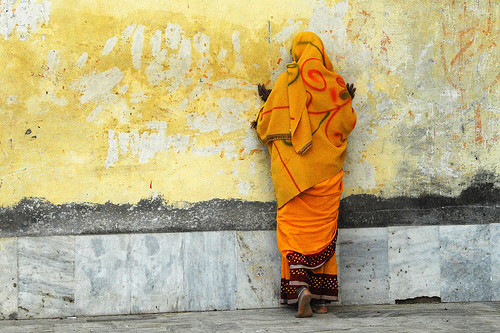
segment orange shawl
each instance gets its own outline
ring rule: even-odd
[[[348,136],[355,126],[356,114],[352,108],[352,101],[342,77],[335,72],[320,38],[312,32],[301,32],[294,39],[292,45],[293,62],[287,65],[287,71],[280,75],[267,101],[261,109],[254,122],[260,140],[269,147],[271,158],[271,172],[279,208],[301,192],[337,174],[341,171],[344,162]]]

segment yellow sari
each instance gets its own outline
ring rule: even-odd
[[[278,247],[282,255],[282,274],[281,297],[282,303],[291,304],[297,303],[297,286],[308,286],[313,298],[328,301],[337,301],[338,290],[335,255],[338,209],[342,188],[342,167],[344,162],[348,136],[356,125],[356,114],[352,107],[352,100],[346,88],[345,82],[334,70],[331,62],[325,52],[321,39],[312,32],[302,32],[295,37],[292,44],[293,62],[287,65],[287,71],[280,75],[268,99],[259,112],[253,124],[261,141],[268,146],[271,157],[271,171],[278,205],[277,220]]]

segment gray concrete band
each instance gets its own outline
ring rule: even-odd
[[[56,205],[38,198],[25,198],[16,205],[0,208],[0,237],[101,234],[126,233],[175,232],[236,230],[275,230],[276,206],[274,202],[257,202],[217,199],[185,205],[182,209],[168,204],[161,198],[145,199],[135,204],[113,204],[71,203]],[[440,196],[422,196],[417,198],[403,197],[383,199],[373,195],[352,195],[341,200],[339,224],[339,228],[356,228],[400,226],[484,224],[500,222],[500,189],[493,183],[474,183],[455,198]]]

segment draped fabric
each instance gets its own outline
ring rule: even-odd
[[[302,32],[294,39],[292,45],[293,62],[287,65],[287,71],[280,75],[267,101],[261,109],[254,122],[259,139],[268,146],[270,152],[273,183],[279,208],[301,192],[339,173],[344,162],[348,136],[356,124],[356,114],[352,107],[352,101],[342,77],[335,72],[329,59],[325,52],[321,39],[312,32]]]
[[[335,254],[337,234],[337,221],[340,198],[343,188],[342,182],[343,172],[337,173],[337,175],[306,190],[291,200],[277,212],[277,235],[278,247],[282,255],[281,292],[281,303],[286,304],[295,304],[297,300],[297,287],[304,286],[308,287],[314,299],[321,299],[327,301],[336,301],[338,294],[337,269]]]
[[[287,71],[280,75],[271,93],[253,123],[260,140],[268,147],[271,157],[271,172],[277,200],[277,235],[278,247],[282,255],[281,288],[281,301],[285,304],[297,304],[297,287],[308,286],[313,298],[328,301],[336,301],[338,296],[337,269],[335,256],[338,210],[342,189],[342,167],[344,162],[348,136],[356,125],[356,114],[352,107],[352,100],[342,77],[334,71],[332,64],[326,54],[321,39],[312,32],[303,32],[296,36],[292,44],[293,62],[287,65]]]

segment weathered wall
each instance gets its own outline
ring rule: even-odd
[[[353,211],[383,203],[386,209],[398,211],[402,208],[430,209],[441,203],[434,198],[452,197],[446,204],[467,210],[468,203],[487,208],[486,219],[476,223],[498,219],[500,170],[499,41],[498,1],[447,1],[422,3],[393,1],[314,1],[239,1],[148,1],[126,0],[117,3],[88,0],[4,0],[0,2],[0,231],[12,236],[27,233],[75,233],[145,231],[164,230],[169,213],[181,207],[187,212],[187,226],[171,228],[178,230],[252,229],[240,222],[221,227],[217,221],[217,205],[222,205],[228,212],[239,206],[256,228],[272,228],[272,204],[257,205],[268,219],[260,224],[245,201],[272,202],[274,197],[266,152],[249,128],[249,122],[261,104],[254,88],[258,82],[272,84],[288,61],[290,42],[296,32],[307,29],[320,34],[337,71],[358,88],[354,106],[358,114],[358,124],[349,141],[344,195]],[[141,206],[134,206],[140,199],[162,197],[166,202],[145,201],[148,220],[164,226],[141,229],[145,222],[126,213]],[[76,212],[91,211],[87,219],[72,213]],[[432,219],[428,224],[443,224],[444,218]],[[109,214],[109,218],[97,219],[95,213]],[[489,196],[477,197],[485,188]],[[426,195],[430,200],[412,200]],[[56,225],[47,230],[44,223]]]
[[[413,1],[242,0],[131,0],[113,1],[81,0],[0,0],[0,318],[21,318],[246,308],[277,306],[279,262],[274,230],[275,205],[267,154],[248,126],[261,103],[256,93],[256,83],[272,84],[288,62],[290,42],[296,32],[310,29],[320,35],[338,72],[359,88],[353,104],[358,114],[358,126],[350,136],[345,171],[345,193],[342,201],[338,251],[341,304],[384,303],[421,296],[440,297],[444,302],[500,301],[500,226],[500,119],[499,0],[417,2]],[[205,287],[225,285],[224,291]]]

